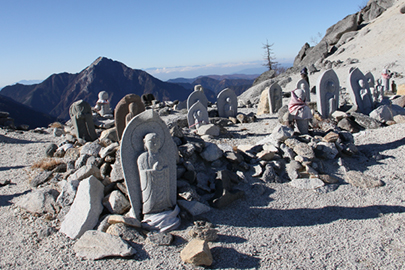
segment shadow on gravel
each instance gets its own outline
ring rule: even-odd
[[[351,170],[356,170],[362,172],[366,172],[368,167],[385,163],[381,161],[389,162],[390,159],[394,159],[396,157],[382,153],[387,150],[397,149],[405,146],[405,137],[403,138],[392,142],[379,144],[374,143],[356,146],[360,153],[351,157],[344,157],[345,166]]]
[[[239,218],[223,218],[227,216],[233,216],[232,213],[222,214],[215,216],[215,224],[224,224],[232,226],[245,227],[251,228],[258,227],[282,227],[309,226],[330,223],[340,219],[353,220],[374,219],[386,214],[397,213],[401,213],[405,212],[405,207],[401,206],[377,205],[362,207],[352,207],[330,206],[314,209],[307,209],[303,208],[299,209],[264,209],[252,208],[247,205],[239,204],[238,208],[238,213],[244,213],[243,215],[239,215]],[[232,212],[236,210],[233,209],[228,209]]]
[[[12,201],[15,197],[18,197],[26,194],[30,192],[28,189],[27,191],[26,191],[22,193],[18,193],[10,195],[0,195],[0,207],[7,206],[9,206],[13,204]]]
[[[241,237],[236,236],[224,235],[218,234],[218,239],[216,240],[217,242],[228,243],[243,243],[247,241],[247,240]]]
[[[260,267],[260,259],[246,254],[240,253],[233,248],[217,247],[213,247],[211,251],[213,258],[213,264],[208,268],[213,269],[252,269],[256,269]]]
[[[388,158],[392,158],[392,156],[382,154],[380,153],[387,150],[396,149],[405,145],[405,137],[403,138],[392,142],[380,144],[373,143],[371,144],[361,145],[357,146],[358,150],[368,159],[369,159],[369,163],[371,161],[378,163],[378,160],[386,159]],[[375,158],[378,157],[377,159]]]
[[[20,169],[25,167],[27,166],[14,166],[10,167],[0,167],[0,171],[4,171],[12,169]]]
[[[405,144],[405,137],[403,138],[392,142],[379,144],[374,143],[370,144],[362,145],[357,146],[358,149],[365,154],[366,154],[366,156],[375,154],[380,152],[383,151],[391,149],[395,149],[401,146],[404,146]]]
[[[0,135],[0,143],[4,143],[8,144],[6,143],[13,144],[24,144],[35,143],[35,141],[24,140],[13,138],[8,137],[3,135]]]

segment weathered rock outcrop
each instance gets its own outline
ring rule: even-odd
[[[304,44],[294,61],[294,67],[299,68],[322,62],[327,57],[335,52],[339,46],[345,43],[348,39],[353,37],[357,34],[357,30],[361,28],[361,25],[366,24],[379,16],[390,7],[394,4],[395,0],[370,0],[366,6],[360,11],[354,14],[349,15],[340,21],[328,28],[322,40],[315,46],[311,47],[308,43]]]

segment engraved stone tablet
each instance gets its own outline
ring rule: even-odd
[[[275,83],[271,85],[268,90],[269,108],[269,112],[273,114],[277,112],[282,106],[282,89],[278,83]]]
[[[339,91],[340,89],[339,80],[335,72],[331,68],[322,73],[318,79],[316,88],[317,90],[316,94],[317,100],[317,109],[323,118],[327,118],[338,108],[339,102]]]
[[[238,105],[237,101],[237,97],[234,91],[228,88],[226,88],[219,93],[217,97],[217,103],[218,113],[220,117],[228,118],[229,117],[236,117],[237,113],[237,105]]]

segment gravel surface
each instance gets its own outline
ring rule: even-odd
[[[288,184],[265,183],[258,179],[247,176],[246,181],[236,186],[246,192],[245,199],[236,201],[225,209],[214,209],[202,216],[218,227],[219,239],[210,245],[214,261],[210,268],[215,269],[405,269],[405,123],[379,129],[363,131],[354,135],[360,154],[350,158],[342,158],[326,163],[328,172],[340,180],[340,184],[327,186],[316,191],[296,189]],[[183,220],[180,228],[172,233],[175,237],[174,243],[167,247],[155,246],[146,243],[134,246],[137,252],[132,258],[111,258],[93,261],[76,257],[72,247],[75,242],[58,232],[59,223],[44,216],[31,216],[13,204],[23,195],[31,190],[29,183],[35,172],[30,169],[31,165],[44,157],[45,148],[50,142],[59,143],[61,139],[53,136],[49,129],[47,135],[29,132],[9,132],[0,128],[0,183],[12,182],[0,187],[0,269],[194,269],[199,268],[182,263],[180,253],[189,239],[187,232],[191,222]],[[372,71],[377,80],[384,65],[402,74],[405,66],[403,34],[405,15],[399,14],[399,7],[405,4],[405,0],[396,1],[396,5],[359,32],[366,40],[356,39],[343,45],[344,51],[331,57],[331,61],[353,58],[360,60],[358,64],[335,69],[344,88],[349,67],[359,67],[363,72]],[[276,115],[258,116],[258,122],[236,125],[227,129],[234,137],[214,139],[214,143],[225,143],[233,146],[256,143],[269,134],[277,123]],[[383,187],[368,189],[355,187],[343,181],[345,170],[341,165],[384,181]],[[292,91],[300,75],[295,75],[284,91]],[[311,86],[315,85],[320,72],[310,76]],[[397,84],[405,83],[405,77],[396,78]],[[241,111],[248,114],[247,108]]]
[[[224,209],[213,209],[203,216],[216,225],[219,233],[218,241],[210,244],[214,262],[211,268],[270,269],[400,269],[405,267],[405,190],[404,159],[405,125],[399,124],[375,130],[368,130],[355,134],[355,142],[361,152],[357,157],[342,159],[331,162],[331,173],[342,181],[344,171],[338,164],[344,164],[348,167],[378,178],[384,182],[385,186],[369,189],[362,189],[343,182],[338,185],[330,185],[318,191],[297,189],[287,184],[265,183],[258,179],[250,177],[236,187],[246,192],[245,199],[237,201]],[[136,269],[195,269],[195,267],[182,263],[179,254],[189,239],[187,232],[191,223],[184,220],[180,229],[172,232],[176,239],[170,247],[158,247],[148,244],[135,246],[137,254],[129,259],[115,258],[92,261],[76,258],[72,246],[75,242],[57,231],[59,225],[56,220],[47,220],[45,216],[35,217],[21,210],[13,204],[20,196],[30,191],[29,180],[34,173],[29,166],[43,157],[46,144],[53,142],[58,143],[61,139],[49,134],[36,134],[31,131],[18,133],[0,129],[0,180],[11,180],[11,184],[0,187],[0,220],[2,227],[0,234],[0,269],[117,269],[130,267]],[[234,139],[217,139],[232,145],[255,143],[270,133],[277,121],[275,116],[258,116],[258,122],[234,126]],[[258,183],[264,190],[255,188]]]

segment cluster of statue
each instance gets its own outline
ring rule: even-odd
[[[193,92],[189,96],[187,100],[187,107],[188,111],[187,118],[189,127],[197,129],[202,125],[210,123],[209,122],[207,107],[208,105],[208,100],[205,95],[203,89],[201,85],[196,85]],[[225,118],[236,117],[237,113],[237,97],[235,93],[230,89],[226,88],[220,92],[217,96],[217,101],[218,115]]]
[[[120,144],[121,159],[123,172],[134,216],[145,224],[146,228],[163,232],[176,228],[181,223],[178,215],[180,210],[176,203],[177,193],[176,161],[178,157],[177,148],[165,123],[154,110],[145,110],[145,103],[153,100],[151,96],[140,97],[134,94],[128,94],[120,100],[115,109],[114,114],[116,129]],[[386,77],[375,82],[371,73],[363,74],[358,68],[351,70],[348,79],[348,91],[357,111],[368,114],[373,110],[375,102],[381,101],[388,88],[389,82]],[[300,134],[307,134],[310,120],[313,116],[308,104],[310,100],[310,91],[308,77],[303,76],[296,84],[296,89],[291,92],[291,98],[288,104],[288,111],[292,122]],[[323,118],[327,118],[338,108],[340,87],[338,78],[334,70],[330,69],[322,73],[317,81],[316,88],[317,108]],[[97,139],[90,105],[82,99],[72,104],[69,111],[74,128],[77,137],[90,141]],[[189,128],[198,128],[202,125],[209,123],[207,107],[208,102],[201,85],[197,85],[187,100],[188,112],[187,116]],[[231,89],[224,89],[217,96],[218,113],[220,117],[236,117],[237,111],[237,97]],[[275,82],[268,89],[269,113],[276,113],[282,106],[283,89]],[[107,92],[101,91],[95,109],[101,116],[111,114]]]

